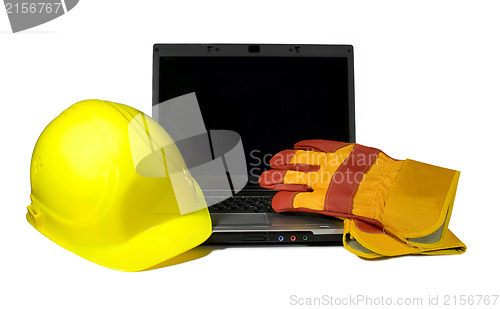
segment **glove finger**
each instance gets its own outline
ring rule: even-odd
[[[294,199],[298,196],[305,195],[309,195],[313,192],[297,192],[283,191],[279,191],[273,198],[272,203],[272,207],[274,211],[279,212],[301,211],[301,210],[293,207]]]
[[[270,161],[270,165],[272,169],[287,170],[292,170],[304,172],[312,172],[320,170],[320,166],[316,164],[309,164],[314,163],[319,160],[314,160],[314,154],[306,155],[313,157],[310,159],[306,158],[298,162],[302,163],[295,163],[297,162],[296,158],[297,150],[284,150],[279,152],[272,157]]]
[[[324,211],[321,201],[324,200],[324,195],[320,191],[304,192],[300,192],[280,191],[275,195],[273,199],[272,204],[273,209],[277,212],[302,212],[317,213],[321,214],[332,215]]]
[[[317,139],[312,140],[304,140],[299,142],[294,145],[294,149],[299,150],[304,150],[324,152],[334,152],[339,149],[350,145],[349,143],[343,142],[325,140]]]
[[[296,174],[302,174],[304,173],[294,171],[280,170],[268,170],[261,174],[259,178],[259,185],[264,188],[275,190],[279,190],[299,192],[303,192],[312,191],[313,189]],[[291,176],[286,174],[293,172],[295,177],[289,177]]]

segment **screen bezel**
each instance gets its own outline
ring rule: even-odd
[[[160,58],[165,57],[265,57],[343,57],[347,58],[348,80],[348,100],[349,142],[355,143],[355,116],[354,93],[354,75],[353,52],[353,46],[349,45],[329,45],[289,44],[154,44],[153,49],[153,106],[159,103]]]

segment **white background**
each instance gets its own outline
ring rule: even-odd
[[[499,7],[494,1],[255,1],[112,1],[82,0],[72,11],[58,19],[24,32],[12,35],[6,13],[0,12],[0,88],[1,120],[0,308],[114,308],[253,307],[276,308],[299,307],[290,305],[290,295],[301,297],[348,297],[359,293],[373,297],[423,297],[425,306],[429,295],[500,294],[498,265],[499,167],[498,157],[500,60]],[[416,256],[373,261],[363,260],[339,247],[255,248],[230,248],[214,251],[202,258],[174,266],[138,273],[123,273],[93,264],[54,244],[29,225],[25,218],[30,193],[29,170],[32,150],[39,135],[47,124],[62,111],[77,101],[94,98],[124,103],[151,114],[152,44],[169,43],[278,43],[354,44],[357,136],[358,143],[380,148],[393,157],[413,159],[462,171],[450,228],[468,247],[468,252],[459,256]]]

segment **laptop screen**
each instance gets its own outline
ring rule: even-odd
[[[245,154],[249,177],[246,189],[259,189],[258,180],[261,173],[269,168],[269,161],[273,154],[285,149],[291,149],[296,142],[307,139],[323,139],[353,142],[353,125],[350,121],[349,103],[353,102],[348,89],[349,79],[347,57],[225,57],[170,57],[160,57],[157,94],[159,103],[195,91],[207,130],[233,130],[240,134]]]

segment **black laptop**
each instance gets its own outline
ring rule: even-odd
[[[259,175],[269,168],[269,161],[273,154],[285,149],[293,148],[294,143],[307,139],[323,139],[350,142],[355,142],[354,101],[353,46],[347,45],[230,44],[155,44],[153,55],[153,117],[162,123],[161,116],[154,107],[160,103],[190,94],[195,96],[207,130],[231,130],[240,134],[247,166],[248,180],[242,189],[234,194],[223,194],[222,198],[213,192],[203,192],[207,201],[215,200],[209,208],[213,224],[213,235],[207,240],[207,244],[296,244],[335,243],[341,241],[343,226],[340,220],[325,216],[303,213],[275,213],[271,207],[272,198],[277,191],[262,189],[258,184]]]

